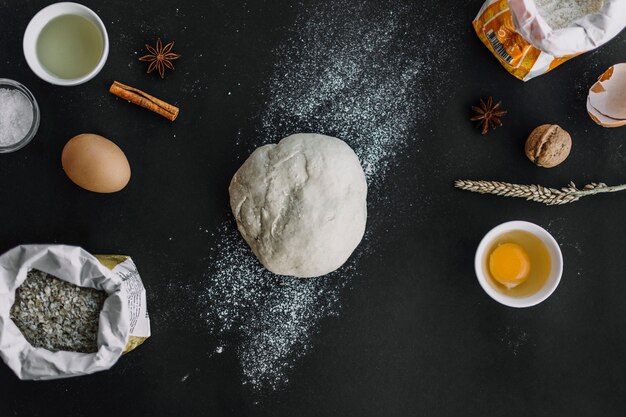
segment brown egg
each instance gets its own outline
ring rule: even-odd
[[[68,177],[77,185],[87,190],[100,193],[110,193],[120,191],[128,184],[131,174],[129,163],[124,153],[116,144],[101,136],[94,134],[80,134],[69,140],[62,151],[62,166]]]

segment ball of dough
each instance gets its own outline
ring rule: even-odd
[[[256,149],[235,174],[229,188],[231,209],[237,221],[239,231],[260,261],[267,269],[277,274],[301,277],[316,277],[330,273],[343,265],[362,239],[365,229],[367,213],[366,201],[367,187],[365,176],[356,154],[345,142],[332,137],[316,134],[295,134],[282,140],[277,144],[269,144]]]
[[[571,137],[568,132],[557,125],[552,125],[546,124],[537,127],[532,131],[525,144],[525,152],[528,158],[537,165],[541,167],[550,168],[562,163],[568,156],[570,152],[572,144]]]

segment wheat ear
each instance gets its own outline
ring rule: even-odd
[[[538,202],[548,205],[559,205],[577,201],[582,197],[602,193],[614,192],[626,190],[626,184],[614,186],[608,186],[603,183],[593,183],[586,185],[581,189],[578,189],[573,182],[560,189],[551,188],[538,185],[529,185],[517,184],[495,181],[456,180],[454,184],[456,188],[484,194],[491,194],[510,197],[516,197]]]

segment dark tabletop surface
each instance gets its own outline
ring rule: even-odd
[[[70,89],[46,84],[29,70],[22,53],[22,34],[30,18],[48,2],[0,0],[0,76],[23,82],[38,99],[42,116],[38,137],[24,149],[0,157],[0,253],[24,242],[76,244],[93,253],[129,253],[137,264],[147,290],[153,337],[108,371],[84,377],[50,382],[20,382],[6,366],[0,366],[0,417],[9,416],[496,416],[622,415],[626,409],[626,301],[626,259],[624,250],[626,193],[595,196],[561,208],[458,191],[451,186],[456,178],[490,179],[561,187],[573,179],[579,186],[595,180],[617,185],[626,182],[625,130],[600,128],[585,115],[585,100],[588,88],[608,66],[625,60],[626,34],[526,84],[509,75],[478,40],[470,24],[483,2],[446,0],[376,2],[368,0],[144,1],[85,1],[103,18],[112,44],[106,67],[93,81]],[[233,228],[226,191],[230,178],[252,149],[303,129],[331,134],[350,142],[340,118],[329,121],[321,107],[319,117],[267,128],[268,114],[281,74],[300,65],[285,60],[284,53],[312,60],[306,47],[299,53],[283,52],[301,36],[340,36],[342,30],[379,22],[387,14],[399,17],[402,26],[385,59],[370,63],[367,81],[383,79],[372,75],[378,64],[393,79],[398,56],[423,62],[404,92],[388,91],[413,113],[385,174],[370,180],[367,242],[355,252],[354,277],[339,289],[338,313],[319,320],[310,339],[307,354],[293,360],[287,382],[275,389],[256,390],[243,383],[236,348],[212,355],[220,343],[205,323],[205,305],[194,297],[205,284],[221,224]],[[473,269],[473,253],[483,235],[498,223],[518,219],[534,222],[550,230],[562,247],[565,268],[560,286],[547,301],[530,309],[512,309],[492,301],[477,284]],[[59,164],[62,147],[69,138],[86,131],[112,138],[125,151],[134,173],[130,183],[120,194],[100,195],[81,190],[66,178]],[[528,132],[541,123],[558,123],[572,134],[574,146],[568,161],[550,171],[533,166],[521,151]],[[107,90],[113,79],[133,85],[180,106],[181,114],[174,123],[108,95]],[[163,82],[136,59],[157,36],[176,41],[176,51],[184,55]],[[468,121],[470,105],[489,94],[501,100],[509,112],[502,127],[483,138]],[[377,85],[364,85],[341,93],[357,100]],[[316,25],[302,25],[316,13]],[[413,48],[394,52],[394,44]]]

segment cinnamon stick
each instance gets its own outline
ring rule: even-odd
[[[177,118],[179,112],[179,108],[152,96],[138,89],[123,84],[116,81],[114,81],[109,90],[109,92],[123,99],[152,111],[168,119],[168,120],[173,121]]]

